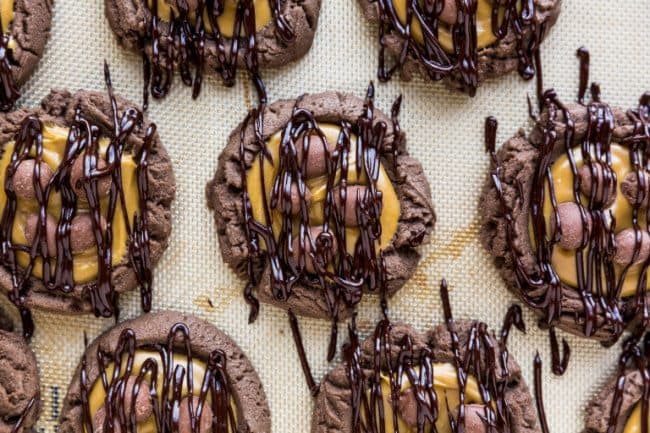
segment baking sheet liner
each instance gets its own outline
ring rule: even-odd
[[[178,83],[164,102],[152,102],[149,112],[171,156],[177,178],[177,198],[173,206],[173,230],[170,245],[155,273],[154,310],[173,308],[205,318],[231,335],[245,350],[258,371],[267,393],[275,433],[310,431],[312,401],[304,382],[284,311],[264,306],[256,324],[247,325],[248,308],[241,296],[243,285],[221,261],[212,215],[205,206],[204,185],[214,174],[217,158],[231,130],[242,120],[255,97],[242,73],[235,88],[224,88],[217,79],[207,78],[199,99],[192,102],[190,89]],[[478,241],[477,199],[490,163],[483,151],[483,120],[489,114],[499,117],[499,143],[527,124],[526,93],[534,94],[534,82],[523,82],[516,73],[481,87],[474,99],[419,80],[377,85],[377,106],[387,111],[393,99],[402,93],[404,97],[401,119],[411,153],[421,160],[430,181],[438,218],[432,244],[422,250],[423,259],[415,276],[390,303],[392,316],[422,329],[443,319],[437,285],[443,276],[449,280],[455,316],[481,319],[498,328],[509,305],[516,300],[507,290]],[[650,85],[647,72],[650,59],[646,37],[650,23],[649,0],[565,0],[559,21],[543,45],[544,76],[546,85],[555,87],[566,102],[575,98],[578,81],[578,64],[574,50],[585,44],[592,53],[592,79],[602,84],[603,99],[628,109]],[[105,90],[102,69],[104,58],[109,62],[116,92],[141,103],[141,57],[119,47],[104,17],[104,0],[58,0],[55,5],[52,35],[35,77],[25,86],[19,105],[35,105],[53,88]],[[324,0],[314,47],[305,58],[278,71],[264,71],[270,101],[329,89],[364,95],[368,82],[376,77],[377,45],[376,30],[363,20],[356,0]],[[614,368],[618,349],[603,349],[596,343],[567,336],[573,350],[569,371],[561,378],[551,376],[547,333],[535,329],[533,316],[527,313],[528,335],[515,334],[510,343],[511,352],[518,358],[532,386],[532,359],[538,348],[546,361],[544,376],[549,423],[553,433],[576,433],[582,430],[584,405]],[[40,366],[44,411],[38,425],[41,432],[54,433],[67,386],[83,351],[83,331],[92,339],[113,323],[109,320],[35,312],[36,334],[32,342]],[[305,346],[317,379],[330,368],[325,360],[330,323],[323,321],[301,319]],[[380,315],[376,297],[367,297],[360,308],[359,323],[365,336]],[[132,318],[141,312],[138,292],[121,297],[122,318]],[[0,303],[16,317],[4,296]]]

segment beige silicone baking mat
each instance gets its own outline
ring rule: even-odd
[[[205,318],[231,335],[250,357],[264,384],[276,433],[309,432],[312,402],[304,381],[284,312],[264,306],[256,324],[247,325],[248,308],[241,296],[242,284],[221,261],[211,213],[205,207],[204,186],[214,173],[217,159],[229,133],[244,117],[251,95],[242,73],[237,87],[226,89],[215,79],[206,80],[200,99],[192,102],[189,89],[178,84],[166,100],[151,104],[149,116],[156,123],[173,161],[177,183],[177,198],[173,206],[173,230],[170,246],[155,272],[154,310],[174,308]],[[489,165],[483,151],[482,132],[484,116],[498,116],[500,141],[527,125],[526,94],[534,91],[533,83],[524,82],[515,74],[481,87],[473,100],[435,84],[394,82],[377,85],[377,105],[385,110],[399,93],[405,95],[401,119],[411,152],[422,161],[431,184],[438,218],[432,245],[422,251],[424,257],[414,279],[390,302],[393,317],[422,329],[442,319],[437,284],[443,276],[451,282],[453,307],[457,316],[479,318],[497,328],[512,298],[477,240],[477,199]],[[575,98],[578,73],[575,49],[585,44],[592,52],[592,79],[601,82],[604,100],[629,108],[649,86],[650,53],[647,47],[647,30],[650,26],[650,0],[565,0],[560,18],[543,47],[544,71],[547,85],[556,87],[565,101]],[[141,58],[119,48],[104,17],[104,0],[56,0],[52,35],[37,73],[24,89],[22,105],[35,105],[53,88],[104,90],[102,62],[108,60],[117,92],[141,103]],[[356,0],[324,0],[318,30],[312,51],[303,59],[280,70],[264,73],[271,100],[334,89],[363,96],[368,82],[376,76],[377,44],[375,30],[363,20]],[[44,432],[54,433],[66,389],[83,349],[83,330],[92,339],[113,322],[89,317],[72,317],[35,312],[37,331],[32,343],[39,362],[45,407],[38,427]],[[614,367],[618,348],[607,350],[595,343],[569,338],[574,353],[568,372],[561,378],[552,377],[545,363],[545,390],[550,427],[554,433],[576,433],[582,430],[583,406]],[[515,334],[510,347],[523,366],[531,385],[532,357],[538,348],[546,361],[550,357],[546,334],[536,329],[532,316],[527,315],[528,335]],[[331,367],[324,361],[330,323],[313,320],[301,320],[307,352],[318,379]],[[363,300],[359,319],[365,336],[379,315],[375,297]],[[122,297],[123,319],[140,315],[138,294]],[[10,310],[3,296],[0,304]]]

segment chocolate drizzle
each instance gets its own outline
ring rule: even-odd
[[[9,46],[11,38],[10,34],[5,32],[0,21],[0,107],[0,111],[6,112],[11,110],[21,95],[13,76],[12,66],[15,62],[13,55],[13,51]]]
[[[582,326],[584,335],[590,337],[601,331],[609,333],[605,344],[612,344],[618,339],[628,323],[638,318],[647,326],[649,318],[645,289],[649,259],[643,262],[636,290],[634,306],[625,308],[621,293],[624,279],[632,265],[626,265],[618,277],[614,271],[613,257],[616,247],[614,238],[616,223],[614,216],[607,210],[603,199],[612,188],[616,188],[617,179],[612,167],[611,147],[615,121],[611,106],[601,101],[599,86],[594,83],[590,85],[591,102],[584,102],[589,76],[589,53],[584,47],[578,50],[580,60],[580,82],[577,102],[587,110],[587,127],[582,140],[577,144],[575,122],[568,107],[561,101],[553,89],[544,91],[540,102],[543,115],[534,117],[541,137],[535,145],[539,154],[530,192],[530,219],[532,223],[532,240],[537,263],[534,272],[528,270],[518,255],[514,241],[515,229],[513,211],[505,200],[501,178],[501,169],[495,150],[496,119],[490,118],[486,123],[486,147],[492,158],[493,167],[491,178],[502,204],[502,214],[506,223],[506,237],[515,269],[518,289],[524,302],[544,316],[545,327],[556,325],[563,317],[564,287],[551,262],[554,246],[559,242],[560,232],[548,233],[543,208],[547,190],[553,207],[552,218],[559,228],[558,204],[555,196],[551,167],[558,149],[564,149],[573,175],[573,197],[580,211],[583,230],[581,246],[575,250],[575,261],[578,285],[575,289],[579,295],[583,306],[583,312],[575,317],[576,322]],[[632,170],[637,174],[640,196],[645,189],[648,180],[644,173],[650,166],[650,97],[645,93],[640,99],[637,109],[627,111],[627,116],[633,127],[631,134],[619,142],[628,147]],[[577,148],[593,180],[602,172],[603,194],[597,194],[597,188],[593,187],[586,206],[581,200],[581,185],[574,151]],[[635,234],[632,264],[640,254],[642,237],[641,199],[638,204],[633,204],[633,227]],[[589,218],[593,222],[590,234],[587,228]],[[554,355],[554,372],[559,357]],[[523,185],[518,185],[524,195]]]
[[[192,433],[204,433],[200,423],[204,410],[211,409],[213,416],[210,432],[217,433],[229,433],[236,430],[236,416],[232,404],[233,398],[226,370],[227,356],[222,350],[217,349],[212,352],[207,360],[202,360],[207,366],[202,383],[194,383],[193,366],[192,342],[189,328],[183,323],[176,323],[171,329],[165,343],[140,344],[133,329],[125,329],[121,334],[114,352],[97,351],[96,355],[99,368],[99,374],[96,380],[101,381],[105,398],[103,404],[105,412],[103,429],[95,428],[91,417],[89,399],[94,383],[90,383],[86,354],[82,360],[82,366],[80,375],[83,410],[83,425],[86,432],[91,433],[97,430],[110,433],[117,432],[136,432],[135,410],[127,405],[125,401],[131,401],[134,405],[139,391],[146,385],[149,390],[149,401],[153,407],[152,415],[159,433],[167,433],[178,432],[181,402],[183,398],[182,389],[186,387],[188,396],[194,395],[194,390],[199,389],[197,405],[189,400],[189,409]],[[140,371],[135,371],[133,363],[136,352],[141,350],[156,352],[160,357],[161,363],[154,357],[147,358],[142,364]],[[127,383],[132,376],[136,377],[130,399],[125,396],[128,388]],[[174,364],[174,354],[185,355],[187,359],[185,365]],[[107,369],[110,364],[114,366],[113,372],[110,378]],[[159,374],[162,378],[162,384],[158,383]],[[158,388],[163,391],[158,395]]]
[[[172,18],[167,24],[158,15],[158,0],[152,0],[152,7],[148,6],[149,0],[143,0],[148,12],[149,20],[145,26],[145,34],[140,37],[138,45],[143,59],[144,82],[143,107],[147,110],[149,89],[154,98],[161,98],[168,95],[177,68],[184,84],[192,87],[192,98],[199,96],[208,51],[215,50],[214,57],[215,65],[211,67],[221,76],[223,84],[230,87],[235,84],[237,67],[240,63],[244,64],[257,91],[261,105],[266,103],[266,92],[259,72],[258,55],[256,36],[256,20],[254,0],[198,0],[196,10],[190,10],[187,1],[176,0],[177,11],[171,10]],[[270,3],[276,35],[285,43],[292,41],[295,36],[291,26],[282,14],[280,0],[263,0]],[[218,24],[217,20],[224,10],[226,1],[237,1],[236,14],[232,39],[225,38]],[[209,23],[203,22],[206,15]],[[211,25],[209,30],[205,24]]]
[[[132,227],[126,207],[121,175],[121,162],[127,143],[136,129],[142,127],[143,118],[141,111],[130,107],[119,115],[107,65],[105,65],[105,76],[112,108],[113,126],[110,142],[106,150],[105,167],[100,169],[97,162],[103,158],[99,154],[100,128],[87,118],[79,106],[70,125],[63,160],[45,186],[40,182],[43,153],[43,125],[36,115],[30,115],[24,119],[15,138],[15,145],[6,174],[4,188],[7,200],[0,223],[0,243],[2,264],[11,275],[13,288],[7,295],[20,311],[23,323],[23,333],[27,339],[33,334],[34,328],[28,304],[29,293],[32,289],[32,272],[37,264],[37,259],[41,259],[43,270],[42,281],[47,291],[65,294],[73,291],[76,284],[73,278],[73,260],[71,242],[71,222],[77,211],[77,198],[71,180],[72,165],[76,158],[83,158],[83,174],[76,187],[83,187],[92,219],[92,227],[97,253],[98,276],[95,282],[85,285],[83,289],[91,304],[96,316],[110,317],[119,315],[117,303],[118,295],[114,288],[112,278],[112,223],[115,217],[123,217],[128,235],[129,259],[141,288],[143,309],[149,311],[151,304],[151,269],[146,205],[148,197],[147,170],[147,158],[152,148],[155,126],[149,126],[138,159],[137,177],[140,196],[139,208]],[[14,179],[18,166],[34,154],[33,182],[38,210],[38,222],[32,246],[18,245],[11,241],[17,208],[17,197],[14,187]],[[61,211],[56,230],[56,252],[48,249],[46,220],[50,194],[57,190],[61,196]],[[107,202],[106,222],[104,227],[98,185],[101,179],[109,176],[112,180]],[[18,265],[16,253],[20,251],[29,254],[29,264],[25,269]],[[121,216],[116,215],[118,200],[122,210]]]
[[[363,112],[354,124],[343,122],[336,143],[328,143],[313,114],[300,106],[301,100],[297,99],[291,118],[282,131],[278,161],[272,161],[264,136],[262,111],[252,110],[243,125],[254,125],[256,144],[260,149],[252,164],[259,164],[262,173],[261,196],[264,201],[264,221],[258,221],[253,216],[251,203],[247,188],[247,156],[244,145],[244,126],[240,142],[240,162],[245,230],[248,243],[248,280],[245,291],[246,300],[251,306],[250,321],[255,321],[260,305],[252,292],[259,282],[258,270],[260,261],[267,263],[274,300],[283,302],[289,299],[296,283],[322,291],[333,324],[328,355],[330,361],[335,353],[338,320],[343,309],[354,309],[360,301],[365,290],[384,296],[385,282],[385,266],[381,250],[377,250],[376,243],[382,234],[381,217],[383,204],[381,191],[376,187],[382,161],[392,155],[395,165],[398,147],[403,139],[397,120],[401,99],[396,100],[392,110],[392,132],[395,140],[387,147],[384,143],[390,126],[375,117],[373,84],[368,88]],[[309,146],[322,146],[325,157],[326,177],[326,196],[320,233],[315,236],[310,230],[308,204],[305,195],[305,183],[308,158],[299,159],[298,154],[308,155]],[[347,176],[349,170],[356,170],[357,177],[367,179],[364,196],[357,195],[356,221],[360,235],[351,255],[346,249],[345,206],[336,206],[335,202],[345,203],[348,191]],[[276,164],[277,172],[271,191],[267,191],[264,178],[265,164]],[[300,210],[297,216],[292,215],[291,189],[295,184],[298,189]],[[279,213],[282,223],[278,234],[273,231],[273,212]],[[354,166],[348,167],[348,156],[354,151]],[[313,263],[314,273],[307,270],[307,260]],[[294,232],[297,223],[298,227],[297,244]],[[341,181],[335,185],[338,170]],[[356,144],[352,139],[353,134],[357,136]]]
[[[477,26],[476,17],[478,0],[433,0],[417,1],[405,0],[405,23],[400,18],[392,0],[367,0],[378,4],[379,16],[379,42],[380,46],[378,76],[381,81],[387,81],[410,60],[415,60],[430,79],[436,81],[452,76],[462,90],[474,97],[479,81],[479,49],[477,43]],[[535,5],[533,0],[508,0],[492,2],[491,30],[498,43],[509,34],[513,34],[515,38],[519,74],[525,79],[531,79],[535,73],[534,58],[539,49],[540,42],[545,32],[544,26],[535,22]],[[394,56],[394,63],[391,67],[387,65],[386,54],[391,39],[386,36],[397,36],[401,45],[400,52]],[[448,2],[454,2],[457,9],[456,22],[450,25],[440,20],[443,10]],[[446,52],[438,37],[442,27],[447,27],[453,43],[453,53]],[[417,40],[413,34],[413,28],[416,23],[421,27],[422,41]]]
[[[22,413],[18,419],[15,423],[11,430],[11,433],[21,433],[23,430],[24,424],[26,421],[28,416],[36,406],[35,405],[37,401],[37,397],[32,397],[28,402],[25,408]]]
[[[415,347],[412,338],[408,335],[396,337],[392,335],[393,324],[385,317],[376,326],[372,339],[373,354],[370,360],[363,359],[361,344],[353,321],[348,330],[350,341],[343,347],[343,356],[350,388],[350,396],[352,433],[377,433],[385,431],[386,414],[384,408],[384,399],[391,403],[395,433],[400,433],[396,418],[400,414],[399,401],[400,393],[405,386],[413,389],[417,408],[417,432],[422,433],[434,427],[440,414],[440,405],[449,405],[444,395],[438,396],[434,387],[436,357],[431,347]],[[452,313],[446,283],[443,279],[440,290],[443,306],[446,326],[451,340],[452,362],[456,370],[460,404],[457,415],[450,411],[449,426],[452,433],[465,432],[465,396],[468,378],[472,376],[476,378],[485,410],[481,417],[488,433],[511,431],[511,413],[505,398],[509,379],[507,340],[512,327],[525,331],[520,308],[515,305],[508,310],[499,339],[489,332],[486,323],[474,322],[471,327],[467,341],[462,348]],[[381,386],[382,376],[389,378],[391,394],[387,399]]]

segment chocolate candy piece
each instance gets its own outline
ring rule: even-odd
[[[301,202],[297,184],[293,183],[291,187],[291,197],[290,195],[291,203],[291,215],[298,215],[300,212],[300,208]],[[312,196],[311,192],[309,188],[305,186],[305,199],[307,207],[309,207],[311,203]]]
[[[650,201],[650,172],[644,171],[640,173],[632,172],[627,174],[621,185],[621,191],[623,195],[632,206],[637,205],[643,208],[648,208]],[[639,191],[639,181],[638,177],[643,177],[642,181],[643,187],[641,191]]]
[[[96,241],[93,228],[93,219],[90,213],[84,213],[76,216],[72,219],[71,224],[70,242],[73,253],[78,253],[86,250],[96,245]],[[103,216],[100,219],[100,226],[102,231],[105,231],[106,227],[106,222]]]
[[[597,190],[594,197],[594,203],[599,206],[608,207],[613,203],[616,197],[616,175],[611,169],[598,162],[592,162],[591,167],[587,164],[583,165],[578,171],[581,183],[581,192],[588,197],[591,197],[593,187]],[[592,170],[596,173],[596,183],[592,182]],[[606,177],[604,173],[609,173]]]
[[[468,433],[487,433],[488,429],[488,426],[485,420],[486,414],[486,406],[479,404],[470,404],[465,406],[465,431]]]
[[[56,233],[58,224],[55,218],[47,213],[46,220],[46,232],[40,236],[46,236],[47,239],[48,253],[51,257],[56,255]],[[33,245],[36,235],[38,223],[39,221],[38,214],[35,213],[28,216],[24,229],[24,235],[29,244]]]
[[[143,380],[140,384],[135,402],[135,419],[137,423],[143,422],[153,415],[153,406],[151,400],[149,384]],[[126,381],[124,385],[124,397],[122,404],[126,418],[127,425],[129,425],[132,411],[133,397],[133,390],[136,383],[137,377],[132,375]],[[106,416],[106,411],[104,406],[97,410],[93,419],[93,425],[95,433],[103,433]],[[121,433],[121,428],[119,420],[119,412],[114,412],[114,433]],[[121,407],[116,410],[120,411]]]
[[[77,196],[80,200],[87,201],[84,187],[84,154],[77,157],[72,166],[70,180],[73,189]],[[109,175],[100,177],[97,184],[97,189],[99,197],[103,197],[107,196],[110,190],[111,183],[111,179]],[[102,170],[106,169],[107,163],[103,158],[97,158],[97,169]]]
[[[616,249],[614,257],[614,261],[620,265],[625,266],[631,263],[635,252],[635,248],[639,250],[636,260],[634,260],[634,264],[642,263],[647,259],[650,254],[650,234],[646,231],[642,229],[639,231],[640,237],[640,241],[637,246],[636,234],[635,230],[631,228],[628,228],[617,234],[615,239]]]
[[[326,249],[327,253],[326,256],[328,264],[331,261],[337,248],[336,240],[334,236],[331,232],[323,233],[323,229],[322,226],[312,226],[309,229],[313,243],[316,248],[320,247]],[[316,268],[312,256],[311,242],[307,236],[305,236],[304,249],[303,255],[305,259],[305,270],[309,273],[316,273]],[[300,254],[300,239],[298,235],[292,242],[292,253],[295,266],[298,266]]]
[[[344,203],[345,205],[345,209],[343,209],[343,203],[340,196],[341,188],[336,188],[334,191],[334,199],[336,205],[343,214],[344,222],[347,227],[354,227],[358,225],[357,215],[356,214],[359,201],[363,201],[364,197],[367,192],[367,187],[362,185],[350,185],[346,187],[346,195]]]
[[[307,179],[327,174],[326,160],[327,156],[326,149],[326,145],[330,155],[336,149],[336,143],[330,143],[325,139],[316,134],[309,135],[309,145],[307,155],[307,164],[305,172]],[[302,165],[303,145],[303,139],[301,139],[296,142],[298,161]]]
[[[189,403],[189,397],[184,397],[180,404],[180,410],[178,422],[178,431],[181,433],[190,433],[194,432],[199,433],[210,433],[212,430],[213,411],[207,401],[203,404],[201,416],[200,420],[198,420],[198,429],[193,430],[191,421]],[[198,396],[192,396],[192,414],[196,419],[198,412],[198,406],[200,400]]]
[[[592,225],[591,215],[586,211],[586,218],[587,226],[585,234],[583,220],[579,206],[574,202],[563,202],[558,205],[557,211],[560,222],[560,226],[561,232],[559,244],[562,248],[569,249],[577,249],[582,245],[583,235],[588,236],[591,231]],[[556,228],[556,224],[555,217],[551,214],[551,232],[555,234]]]
[[[36,163],[34,159],[26,159],[19,164],[16,170],[13,180],[13,186],[17,197],[27,200],[36,200],[36,195],[33,179],[34,174],[34,170]],[[39,164],[40,170],[40,174],[39,178],[41,187],[45,189],[53,175],[51,168],[46,163],[42,162]]]
[[[443,22],[450,25],[456,23],[458,10],[457,7],[456,0],[444,0],[443,4],[443,8],[441,13],[439,19]]]
[[[417,402],[415,398],[414,392],[412,387],[408,387],[400,393],[398,404],[399,415],[404,421],[408,425],[412,427],[417,427]]]

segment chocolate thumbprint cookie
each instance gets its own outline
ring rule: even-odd
[[[87,91],[69,92],[55,89],[44,99],[40,108],[24,109],[0,115],[0,181],[3,187],[0,191],[1,218],[0,223],[0,287],[20,310],[25,334],[31,335],[33,328],[29,310],[33,307],[66,313],[94,313],[105,318],[118,314],[118,294],[140,287],[144,311],[150,308],[153,279],[152,270],[166,248],[171,229],[170,207],[175,191],[172,165],[153,124],[149,124],[135,105],[113,95],[109,79],[109,95]]]
[[[177,312],[166,311],[147,315],[121,323],[100,336],[87,348],[75,373],[61,411],[59,433],[134,433],[138,432],[163,433],[269,433],[271,429],[270,412],[260,380],[249,360],[233,340],[208,322]]]

